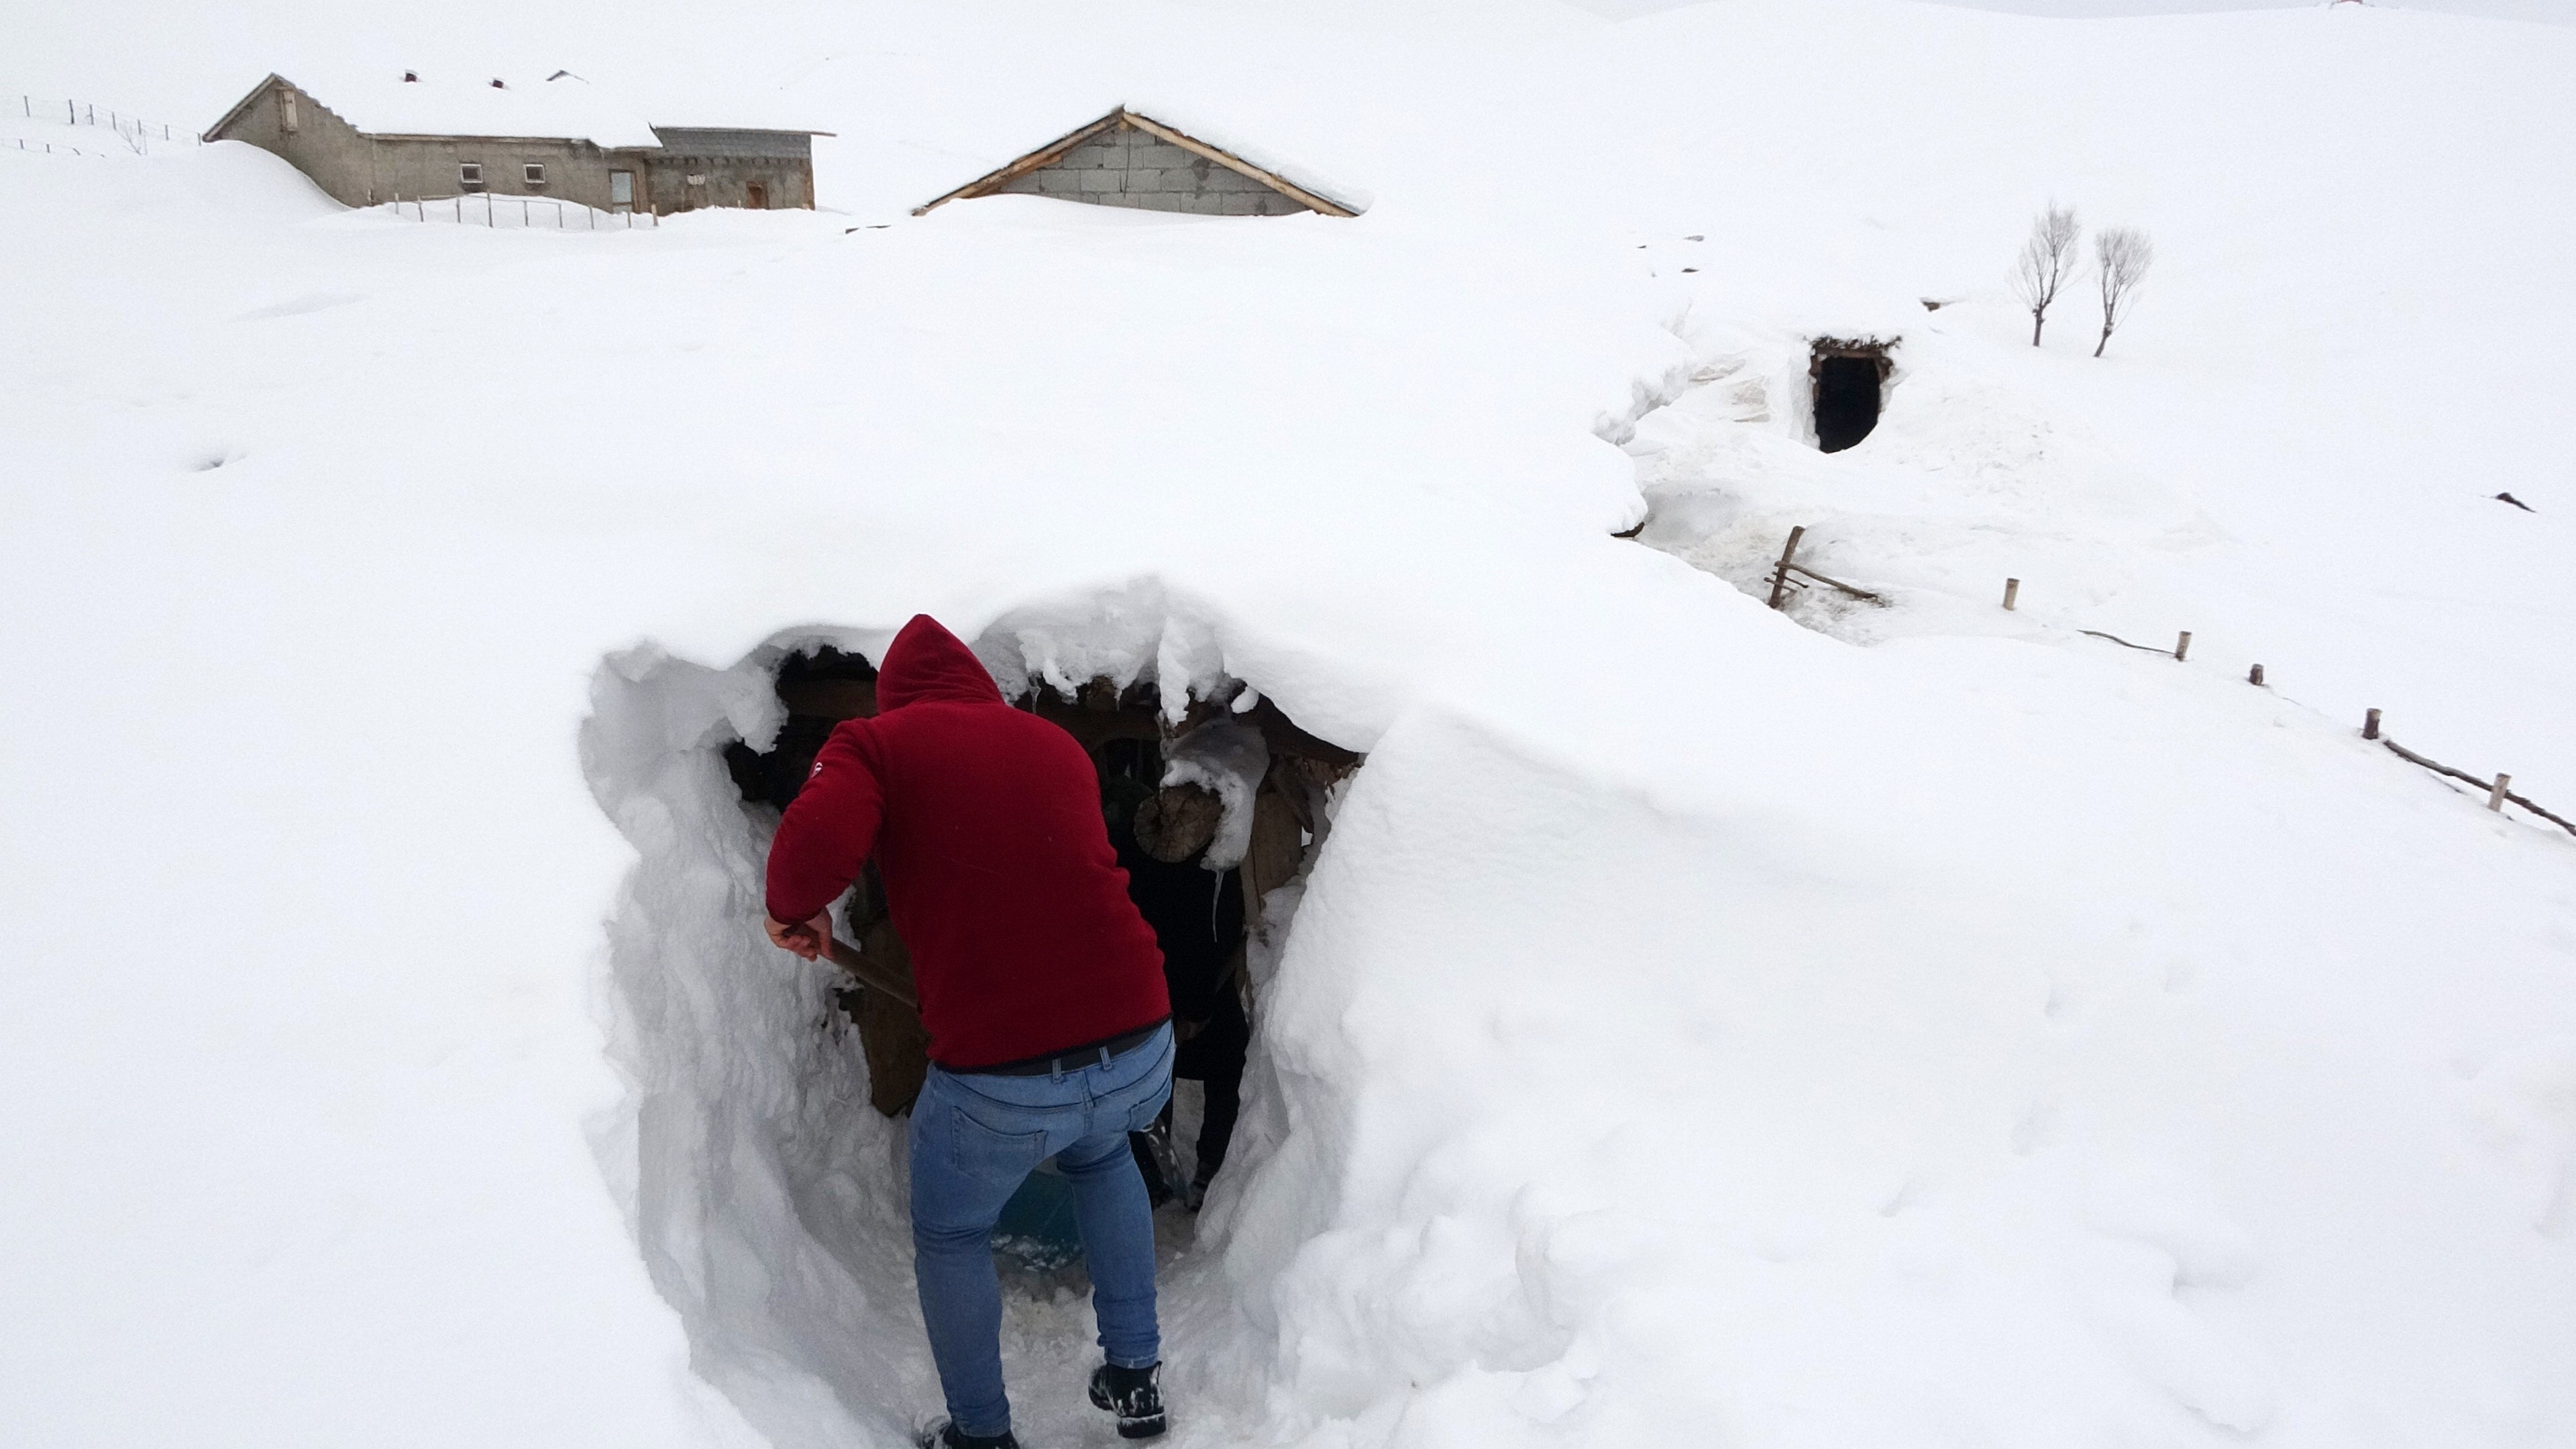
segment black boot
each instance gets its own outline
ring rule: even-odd
[[[1090,1381],[1090,1397],[1095,1406],[1118,1415],[1118,1433],[1126,1439],[1156,1438],[1167,1430],[1167,1421],[1159,1389],[1159,1364],[1137,1370],[1106,1364],[1095,1370]]]
[[[965,1434],[957,1429],[953,1421],[942,1421],[934,1427],[920,1434],[916,1441],[918,1449],[1019,1449],[1015,1436],[1008,1431],[996,1436],[981,1436]]]

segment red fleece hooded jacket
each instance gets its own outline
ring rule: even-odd
[[[1105,827],[1095,766],[1063,728],[1009,706],[978,658],[927,615],[913,617],[888,648],[877,682],[878,715],[843,722],[833,731],[774,837],[767,868],[767,911],[780,922],[808,920],[846,892],[873,850],[883,876],[894,926],[910,951],[932,1059],[953,1071],[1012,1062],[1100,1042],[1169,1017],[1157,939],[1132,902]]]

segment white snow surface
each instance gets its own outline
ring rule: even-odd
[[[659,148],[661,141],[644,118],[601,89],[566,71],[504,74],[381,66],[301,67],[284,77],[366,134],[586,140],[603,148]]]
[[[1256,689],[1309,731],[1367,753],[1305,878],[1270,899],[1244,1126],[1202,1218],[1169,1224],[1165,1300],[1176,1447],[1632,1445],[2559,1449],[2576,1427],[2576,840],[2358,739],[2364,706],[2404,742],[2572,814],[2576,312],[2576,32],[2370,6],[2075,23],[1867,0],[1728,0],[1620,24],[1544,5],[961,4],[754,7],[713,35],[675,8],[462,7],[345,42],[340,60],[432,50],[487,25],[629,93],[805,116],[833,213],[703,213],[621,232],[438,226],[337,207],[270,156],[233,144],[101,162],[0,148],[8,329],[0,355],[0,880],[0,1439],[48,1445],[897,1445],[937,1396],[911,1296],[900,1132],[868,1110],[855,1046],[827,1029],[822,977],[759,940],[761,822],[733,796],[718,751],[778,727],[767,672],[814,641],[876,651],[917,611],[970,637],[998,677]],[[1372,197],[1362,218],[1186,219],[1006,197],[904,212],[1122,99],[1183,114]],[[319,50],[306,9],[254,6],[222,23],[173,8],[146,55],[129,14],[28,16],[11,81],[170,115]],[[2035,350],[2001,279],[2032,210],[2052,196],[2156,236],[2158,270],[2100,361],[2081,294]],[[1089,1317],[1070,1284],[1015,1282],[1005,1346],[1031,1449],[1116,1442],[1080,1397]],[[1900,337],[1886,418],[1859,448],[1815,453],[1803,395],[1809,337]],[[1763,609],[1761,571],[1796,524],[1815,567],[1887,598]],[[2196,641],[2181,663],[2080,632]]]

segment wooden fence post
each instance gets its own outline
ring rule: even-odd
[[[2005,583],[2002,606],[2008,612],[2016,609],[2020,579],[2008,577]]]
[[[2489,807],[2491,811],[2501,812],[2507,798],[2510,776],[2503,772],[2498,772],[2495,777],[2491,792]]]
[[[2366,711],[2362,737],[2367,740],[2376,740],[2380,738],[2382,711],[2377,708],[2371,708]]]
[[[2265,669],[2263,665],[2255,662],[2251,667],[2248,679],[2249,684],[2262,687],[2265,683]]]
[[[1777,566],[1768,603],[1769,608],[1776,610],[1781,607],[1788,585],[1790,567],[1803,535],[1803,525],[1792,528]]]
[[[2181,631],[2172,656],[2178,661],[2182,661],[2186,659],[2192,636],[2191,631]]]

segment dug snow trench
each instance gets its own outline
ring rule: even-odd
[[[687,663],[647,646],[610,658],[599,672],[581,746],[593,790],[642,857],[611,921],[612,1056],[634,1084],[633,1113],[604,1133],[601,1149],[658,1288],[683,1314],[699,1368],[779,1444],[845,1444],[853,1417],[888,1442],[904,1442],[940,1399],[913,1295],[904,1114],[918,1085],[917,1023],[889,1044],[888,1002],[868,1002],[837,972],[777,952],[758,933],[766,850],[783,804],[834,720],[873,712],[873,666],[894,632],[881,628],[791,630],[725,670]],[[1203,861],[1245,878],[1244,971],[1257,1004],[1359,755],[1301,731],[1250,683],[1103,630],[1087,638],[995,628],[977,646],[1008,696],[1065,724],[1110,774],[1146,761],[1157,777],[1204,788],[1224,807]],[[1117,1442],[1111,1424],[1083,1403],[1081,1385],[1097,1358],[1087,1280],[1078,1262],[1053,1269],[1004,1260],[1004,1355],[1020,1432],[1044,1443]],[[1226,1274],[1196,1247],[1202,1220],[1177,1201],[1158,1209],[1169,1381],[1191,1410],[1178,1442],[1226,1442],[1252,1411],[1224,1351],[1245,1339]],[[1276,1094],[1256,1086],[1271,1065],[1256,1036],[1229,1171],[1216,1176],[1202,1219],[1218,1241],[1242,1215],[1241,1183],[1284,1135]],[[1189,1080],[1176,1084],[1174,1145],[1188,1169],[1203,1092]],[[879,947],[845,902],[840,934]]]

